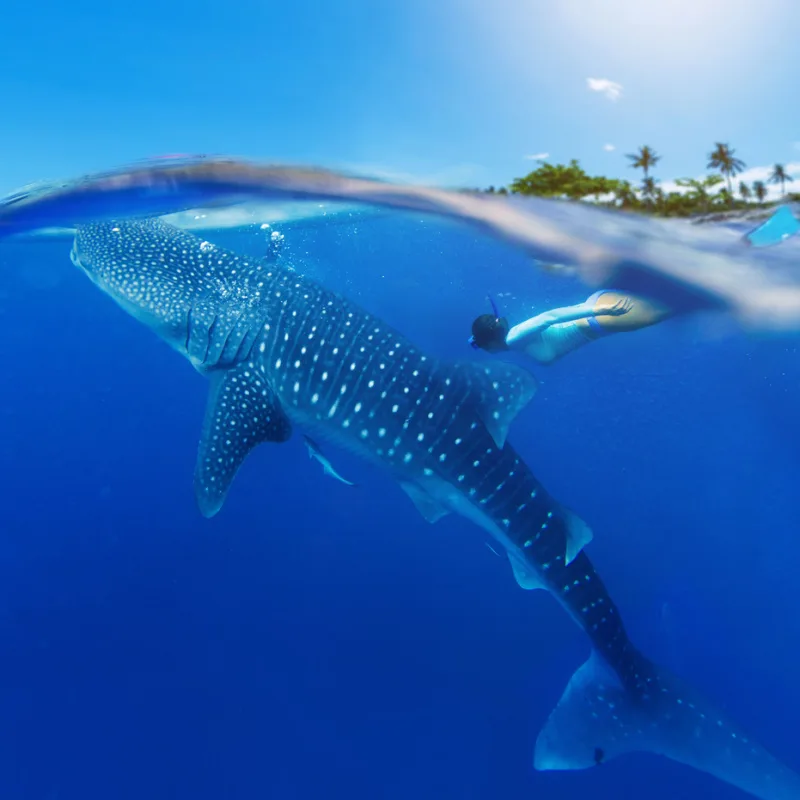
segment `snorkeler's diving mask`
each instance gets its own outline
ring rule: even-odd
[[[491,305],[494,318],[494,323],[502,332],[503,343],[508,332],[508,324],[506,319],[501,317],[497,305],[491,296],[486,296]],[[479,344],[474,334],[468,338],[468,343],[474,350],[482,349],[482,345]],[[489,315],[484,315],[485,317],[489,317]]]

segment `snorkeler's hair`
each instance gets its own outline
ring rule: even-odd
[[[474,347],[492,352],[509,349],[506,340],[509,328],[506,318],[499,318],[493,314],[483,314],[475,319],[472,325],[472,342]]]

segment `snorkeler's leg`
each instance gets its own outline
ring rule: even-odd
[[[641,296],[609,290],[600,290],[592,295],[582,304],[545,312],[512,328],[506,342],[513,348],[523,349],[530,357],[542,364],[548,364],[598,338],[615,333],[637,330],[660,322],[673,314],[671,309]]]
[[[637,330],[660,322],[674,313],[667,307],[640,296],[608,290],[601,290],[589,297],[585,303],[574,308],[591,307],[596,315],[552,325],[540,331],[525,349],[528,355],[543,364],[549,364],[598,338],[617,333]]]
[[[525,344],[524,351],[529,357],[542,364],[551,364],[566,355],[589,343],[594,339],[585,320],[577,320],[552,325],[542,330]]]
[[[673,310],[653,300],[641,296],[618,292],[611,290],[603,290],[590,297],[588,303],[594,299],[594,306],[597,316],[581,323],[593,332],[601,335],[611,333],[633,331],[656,324],[673,315]],[[624,314],[615,315],[608,313],[623,302],[627,309]]]

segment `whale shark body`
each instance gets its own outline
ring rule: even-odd
[[[583,548],[591,539],[589,528],[548,494],[506,438],[510,422],[536,391],[532,375],[508,364],[445,363],[424,353],[376,317],[283,264],[250,260],[155,220],[93,223],[78,227],[71,260],[120,305],[186,357],[211,383],[194,476],[197,503],[206,517],[221,509],[236,472],[248,453],[261,442],[286,442],[296,425],[345,447],[392,473],[425,518],[432,522],[453,511],[486,530],[507,553],[515,578],[524,589],[547,589],[588,636],[593,649],[587,662],[577,670],[537,738],[533,765],[542,770],[586,768],[627,752],[646,751],[662,754],[711,774],[764,800],[800,799],[800,777],[779,762],[698,693],[642,655],[629,640],[619,612]]]

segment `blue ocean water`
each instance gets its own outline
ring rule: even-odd
[[[653,756],[633,754],[584,773],[534,773],[531,764],[536,735],[589,648],[585,637],[547,594],[519,590],[505,561],[489,551],[481,531],[455,516],[427,525],[396,485],[346,452],[324,446],[336,467],[360,486],[354,490],[324,477],[297,435],[287,444],[261,446],[245,461],[221,515],[204,521],[195,510],[191,477],[208,386],[189,366],[94,288],[69,262],[66,239],[4,243],[0,255],[0,314],[8,339],[0,414],[0,466],[5,492],[0,517],[0,703],[0,797],[51,800],[79,798],[496,798],[743,797],[717,780]],[[794,677],[800,623],[796,618],[798,430],[797,336],[746,334],[722,316],[687,319],[594,344],[537,373],[542,387],[512,428],[511,439],[549,491],[589,522],[596,535],[589,551],[639,646],[704,691],[789,764],[799,768],[794,731],[800,696]],[[346,293],[439,357],[481,359],[465,345],[471,321],[492,293],[512,320],[589,294],[584,284],[542,274],[523,253],[477,233],[410,214],[388,213],[345,221],[284,225],[285,258],[308,275]],[[257,255],[265,250],[264,230],[206,233],[216,243]]]

